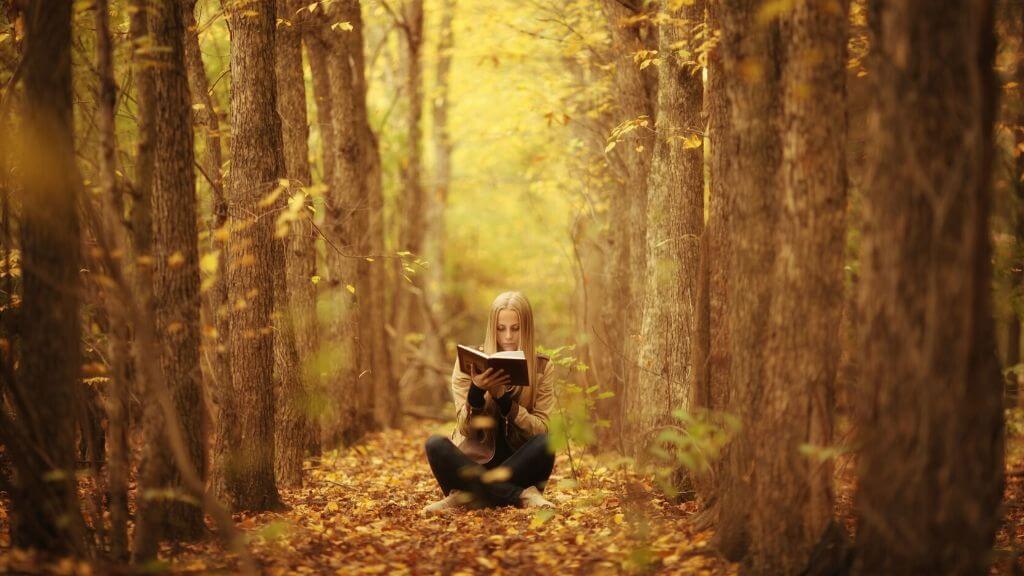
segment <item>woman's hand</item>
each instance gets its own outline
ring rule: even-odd
[[[470,366],[470,375],[473,382],[477,387],[491,393],[492,398],[498,398],[505,394],[505,386],[511,382],[511,378],[502,370],[496,370],[489,368],[482,373],[478,374],[475,372],[475,368]]]

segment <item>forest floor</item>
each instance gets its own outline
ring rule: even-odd
[[[282,490],[286,511],[234,516],[239,528],[245,532],[252,553],[264,574],[606,574],[639,573],[720,575],[738,573],[738,565],[725,561],[709,545],[711,532],[694,529],[695,503],[676,504],[665,499],[650,481],[604,463],[591,455],[558,455],[555,470],[545,495],[558,505],[554,512],[511,508],[461,511],[432,517],[421,514],[421,507],[442,497],[423,456],[423,442],[432,433],[448,433],[451,427],[428,421],[413,421],[403,430],[371,434],[364,443],[308,462],[308,483],[302,489]],[[1024,544],[1024,438],[1016,436],[1008,443],[1006,517],[998,536],[992,574],[1014,574],[1024,567],[1018,547]],[[236,573],[240,562],[215,537],[200,543],[164,547],[160,556],[167,561],[151,569],[179,574]],[[6,530],[0,531],[0,573],[115,574],[117,569],[69,560],[45,561],[29,551],[11,549]],[[853,467],[842,461],[837,468],[838,491],[837,510],[852,530]],[[0,505],[0,525],[7,523],[6,510]]]

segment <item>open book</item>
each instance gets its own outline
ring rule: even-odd
[[[483,373],[487,368],[502,369],[511,379],[510,386],[529,386],[528,367],[524,351],[502,351],[489,355],[473,347],[458,345],[457,349],[459,369],[469,375],[471,365],[477,374]]]

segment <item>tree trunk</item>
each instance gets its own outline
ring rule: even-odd
[[[325,29],[315,18],[309,17],[302,27],[302,36],[309,59],[313,83],[313,91],[317,114],[317,126],[319,130],[321,147],[320,154],[323,169],[322,181],[327,188],[328,196],[334,181],[334,158],[335,142],[333,124],[333,109],[330,88],[330,78],[328,64],[328,56],[330,49],[325,38]],[[317,416],[309,421],[308,442],[312,453],[319,454],[321,450],[321,432],[324,409],[323,402],[326,396],[325,384],[320,377],[322,371],[315,366],[310,372],[315,372],[315,380],[309,383],[310,387],[311,408]],[[322,359],[327,349],[320,346],[319,335],[314,358]],[[332,247],[327,243],[326,250],[331,251]]]
[[[406,260],[423,256],[426,222],[427,201],[422,182],[422,131],[421,127],[423,102],[422,71],[422,55],[424,19],[423,0],[408,0],[403,4],[402,25],[405,52],[403,56],[405,78],[404,93],[407,99],[406,136],[406,154],[402,174],[402,188],[400,204],[399,250],[410,254],[401,259],[396,277],[397,289],[393,323],[396,339],[391,360],[395,364],[394,373],[401,376],[404,382],[413,382],[416,387],[424,385],[423,379],[429,377],[426,372],[415,370],[409,374],[407,367],[413,365],[404,349],[411,345],[409,334],[422,334],[426,329],[421,298],[425,298],[425,283],[420,276],[422,269]]]
[[[279,379],[279,389],[276,443],[277,455],[276,465],[278,482],[285,486],[301,486],[302,461],[306,444],[309,424],[308,397],[304,383],[311,373],[297,360],[309,361],[316,352],[317,340],[315,311],[316,287],[312,280],[316,273],[315,231],[311,219],[312,197],[303,190],[312,185],[309,156],[305,84],[303,74],[301,31],[304,21],[299,10],[303,3],[293,0],[276,0],[280,23],[277,28],[276,47],[276,69],[279,111],[281,116],[286,173],[290,183],[289,196],[300,195],[300,207],[284,240],[286,275],[291,303],[278,303],[278,311],[285,326],[292,325],[297,356],[294,365],[282,368],[290,369],[293,376]],[[289,199],[288,213],[296,209]]]
[[[727,409],[729,395],[730,351],[727,318],[729,288],[727,258],[731,251],[729,219],[737,190],[728,184],[730,160],[737,154],[724,73],[721,44],[717,44],[709,51],[705,102],[708,121],[708,149],[705,155],[709,170],[709,200],[708,219],[702,236],[698,276],[697,321],[694,358],[694,379],[692,407],[696,410],[704,410],[712,423],[725,427],[721,412]],[[724,476],[729,449],[727,445],[717,456],[713,456],[708,473],[693,475],[695,489],[708,513],[704,520],[713,520],[718,515],[719,486]],[[721,35],[721,4],[712,1],[707,10],[708,31],[712,34]]]
[[[781,110],[779,91],[781,56],[777,21],[757,22],[760,3],[752,0],[730,0],[722,4],[722,35],[723,79],[731,112],[732,134],[735,156],[726,160],[727,183],[736,190],[729,221],[730,252],[726,256],[728,262],[729,306],[727,313],[731,366],[728,410],[741,419],[742,427],[731,443],[724,472],[717,536],[719,549],[732,561],[745,556],[749,538],[749,512],[755,504],[750,472],[755,438],[751,423],[766,415],[762,409],[761,384],[765,376],[765,343],[769,337],[768,313],[772,300],[772,285],[766,280],[772,274],[776,254],[775,231],[778,209],[778,178],[781,150],[778,121]]]
[[[860,344],[863,353],[859,413],[860,441],[858,511],[857,569],[862,573],[982,574],[987,570],[1002,497],[1004,433],[1002,391],[992,320],[989,217],[995,87],[992,2],[957,1],[939,5],[921,0],[897,0],[872,4],[873,51],[869,76],[875,81],[865,199],[860,303],[863,319]]]
[[[154,281],[153,300],[156,331],[160,336],[160,364],[164,380],[171,395],[192,465],[201,478],[205,472],[205,454],[201,432],[202,397],[199,358],[199,281],[197,215],[194,168],[193,136],[190,116],[191,100],[185,71],[184,48],[185,27],[181,7],[173,5],[153,5],[149,7],[151,41],[167,49],[153,54],[154,95],[161,104],[155,107],[155,136],[152,202],[154,253]],[[168,443],[167,423],[154,394],[150,393],[145,409],[147,421],[145,449],[140,471],[142,493],[171,489],[178,495],[174,500],[140,498],[134,553],[137,561],[155,558],[162,533],[172,539],[196,539],[204,532],[203,513],[197,502],[183,502],[182,494],[196,500],[202,496],[183,489],[180,471],[176,469]]]
[[[30,1],[25,12],[24,101],[24,124],[18,154],[21,206],[22,303],[21,350],[20,371],[12,389],[17,430],[7,430],[18,440],[9,444],[14,473],[11,489],[11,543],[17,547],[32,547],[58,553],[85,552],[84,526],[77,502],[74,447],[75,438],[73,405],[80,364],[79,286],[80,232],[77,207],[79,183],[74,158],[72,106],[71,43],[71,0]]]
[[[152,272],[153,228],[151,211],[155,137],[155,105],[152,50],[146,49],[150,46],[148,16],[148,0],[131,0],[129,29],[132,42],[132,71],[136,88],[135,97],[138,122],[138,139],[136,153],[135,184],[129,191],[132,202],[131,213],[131,240],[133,256],[133,282],[140,308],[144,310],[150,310],[152,297]]]
[[[641,9],[619,0],[604,0],[603,7],[610,29],[616,56],[614,85],[618,93],[618,125],[633,123],[636,128],[625,134],[617,145],[612,159],[620,189],[613,194],[609,209],[612,252],[608,261],[611,297],[606,301],[605,332],[609,338],[609,351],[613,358],[612,402],[598,405],[600,418],[610,420],[613,427],[612,434],[621,443],[625,440],[621,426],[624,407],[633,402],[627,397],[635,391],[629,389],[637,374],[637,338],[642,311],[642,294],[646,272],[646,223],[647,185],[653,148],[654,95],[649,92],[647,74],[641,71],[633,56],[645,48],[641,28],[645,24],[630,21]]]
[[[366,101],[367,93],[364,48],[365,27],[358,3],[354,3],[349,9],[353,29],[345,38],[352,57],[355,118],[359,132],[361,172],[365,174],[363,195],[366,200],[367,214],[363,221],[365,228],[362,244],[363,253],[377,255],[360,261],[359,277],[362,288],[360,312],[360,325],[363,329],[363,360],[370,382],[360,385],[360,391],[369,388],[364,395],[364,404],[374,422],[373,427],[401,427],[402,416],[397,380],[391,369],[389,338],[386,331],[386,260],[379,258],[384,253],[383,198],[382,172],[378,140],[370,125]]]
[[[426,360],[436,365],[445,365],[447,361],[444,336],[440,331],[441,323],[447,316],[444,305],[444,247],[446,231],[445,216],[451,179],[451,166],[452,146],[448,123],[449,101],[449,78],[453,48],[453,35],[452,24],[455,8],[455,0],[444,0],[440,8],[441,20],[438,32],[436,75],[432,97],[432,121],[431,142],[434,160],[434,168],[431,180],[430,193],[426,195],[426,232],[423,249],[428,265],[425,276],[423,305],[429,322],[425,330],[421,353]],[[443,378],[434,377],[425,395],[428,405],[433,409],[451,404],[450,384]]]
[[[747,563],[753,573],[833,573],[841,558],[835,542],[818,542],[839,533],[833,528],[832,465],[822,451],[832,446],[835,381],[840,352],[839,328],[843,305],[843,260],[845,244],[846,159],[845,146],[846,2],[835,2],[835,11],[805,1],[780,18],[785,64],[782,76],[782,156],[778,218],[776,230],[777,255],[772,280],[773,293],[769,311],[764,376],[757,384],[761,417],[744,423],[752,430],[755,504],[751,510],[751,548]]]
[[[129,377],[131,356],[128,319],[125,314],[125,307],[111,298],[107,298],[107,310],[110,319],[108,351],[111,367],[105,402],[109,428],[106,433],[108,464],[107,468],[110,521],[110,556],[116,561],[128,560],[128,486],[130,469],[129,412],[130,382]],[[95,7],[96,21],[97,68],[100,84],[97,112],[101,143],[100,180],[103,191],[105,225],[112,231],[123,226],[123,199],[117,181],[116,150],[116,126],[117,88],[114,78],[113,51],[109,22],[109,3],[105,0],[98,0]]]
[[[274,305],[274,276],[285,273],[276,264],[273,230],[276,204],[272,198],[283,172],[281,124],[277,110],[274,59],[275,6],[273,0],[260,0],[244,4],[230,2],[226,7],[232,37],[231,176],[229,199],[229,247],[228,291],[232,317],[230,348],[232,363],[231,407],[236,422],[226,480],[227,489],[236,510],[266,510],[278,507],[279,499],[274,473],[274,426],[275,422],[273,309]]]
[[[655,437],[653,432],[672,421],[671,411],[678,409],[688,410],[693,366],[691,357],[695,324],[699,239],[704,223],[703,117],[703,84],[696,62],[687,62],[698,49],[694,29],[703,23],[704,2],[698,1],[675,10],[664,10],[659,36],[660,69],[658,74],[656,139],[648,189],[646,283],[638,359],[640,368],[635,386],[626,395],[624,422],[627,453],[642,457]]]
[[[352,120],[358,160],[356,174],[363,176],[357,180],[354,199],[357,207],[352,213],[353,225],[352,230],[356,236],[354,250],[360,256],[355,259],[355,276],[356,299],[358,303],[358,329],[357,340],[359,373],[353,397],[357,402],[354,425],[360,435],[375,429],[377,425],[376,392],[385,385],[380,379],[385,375],[375,370],[374,361],[375,352],[374,337],[381,326],[374,315],[371,271],[372,257],[367,257],[371,250],[369,237],[371,205],[368,195],[373,175],[373,159],[371,155],[377,152],[371,148],[372,135],[366,120],[366,85],[365,81],[361,9],[359,0],[344,0],[340,5],[339,20],[351,23],[352,29],[340,37],[344,53],[348,55],[352,76]]]
[[[367,206],[362,205],[359,143],[357,129],[353,64],[349,46],[341,35],[352,32],[330,28],[332,19],[321,15],[320,28],[327,47],[332,125],[335,149],[328,151],[325,162],[333,162],[331,182],[325,200],[325,231],[328,241],[325,260],[329,279],[325,298],[329,304],[329,359],[328,382],[325,386],[328,399],[328,411],[323,429],[324,441],[328,446],[349,445],[362,436],[365,431],[360,423],[360,411],[363,401],[359,394],[361,366],[361,343],[358,279],[359,267],[357,255],[363,230],[361,225]],[[346,7],[336,6],[333,14],[340,15]]]
[[[209,179],[213,196],[213,232],[210,236],[210,249],[218,255],[218,265],[210,277],[211,284],[202,292],[203,310],[206,325],[202,331],[205,338],[204,347],[210,363],[207,391],[209,396],[210,419],[213,425],[213,447],[209,452],[209,486],[218,498],[225,498],[224,460],[233,427],[229,405],[231,374],[230,341],[229,337],[231,328],[226,279],[228,267],[227,252],[227,201],[224,188],[223,161],[219,120],[201,55],[195,11],[196,0],[187,0],[182,4],[185,24],[185,59],[193,105],[196,110],[194,119],[197,126],[202,126],[205,139],[204,154],[201,164],[205,177]]]
[[[1007,321],[1008,327],[1006,367],[1011,368],[1021,363],[1021,318],[1024,294],[1024,96],[1020,90],[1015,90],[1016,98],[1010,103],[1016,106],[1013,131],[1014,139],[1014,177],[1013,192],[1015,204],[1012,219],[1014,240],[1010,274],[1011,284],[1011,313]],[[1024,2],[1014,12],[1016,24],[1012,29],[1016,30],[1018,39],[1018,51],[1014,74],[1014,79],[1019,86],[1024,86]],[[1005,394],[1007,407],[1015,407],[1019,405],[1021,373],[1017,370],[1006,375],[1006,383]]]

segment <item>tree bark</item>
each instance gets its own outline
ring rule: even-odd
[[[728,182],[736,191],[729,220],[730,251],[726,256],[728,264],[729,304],[727,316],[730,350],[730,389],[728,410],[741,419],[742,428],[732,441],[728,451],[717,534],[717,546],[732,561],[745,556],[749,540],[749,513],[754,504],[750,471],[753,459],[754,432],[751,424],[764,415],[760,388],[765,375],[765,343],[770,336],[768,317],[772,300],[772,287],[766,280],[772,273],[776,256],[775,229],[779,205],[778,191],[781,150],[778,121],[781,111],[779,92],[781,55],[778,21],[758,22],[756,17],[761,3],[750,0],[728,0],[721,5],[723,78],[731,112],[735,156],[727,160]]]
[[[311,371],[304,370],[300,358],[311,359],[316,351],[315,285],[312,280],[316,273],[315,231],[311,219],[312,197],[303,190],[312,185],[309,158],[305,84],[303,74],[301,31],[305,21],[299,9],[302,4],[294,0],[277,0],[279,19],[276,41],[276,70],[279,112],[281,117],[286,173],[289,180],[289,197],[300,195],[301,207],[283,241],[289,302],[278,302],[278,314],[283,326],[279,333],[285,335],[290,326],[294,347],[277,353],[278,365],[283,372],[278,379],[277,424],[275,437],[277,454],[276,465],[278,482],[284,486],[301,486],[302,464],[309,426],[308,396],[305,382]]]
[[[80,185],[74,159],[72,101],[71,44],[71,0],[29,2],[25,11],[24,122],[18,154],[21,206],[20,224],[22,257],[21,350],[20,371],[12,387],[17,430],[6,430],[18,440],[9,444],[14,475],[11,487],[11,543],[18,547],[32,547],[57,553],[85,552],[84,526],[77,502],[75,472],[74,387],[78,385],[80,358],[79,289],[80,231],[77,205]]]
[[[135,98],[138,122],[138,137],[136,153],[135,182],[129,191],[132,202],[131,211],[131,240],[133,256],[133,282],[141,310],[150,310],[152,297],[152,273],[153,227],[151,214],[155,136],[155,104],[153,70],[153,55],[150,46],[148,15],[148,0],[130,0],[130,14],[129,29],[132,42],[132,70],[136,88]]]
[[[110,556],[116,561],[127,561],[129,551],[127,526],[129,514],[128,505],[128,486],[130,469],[129,414],[130,381],[129,368],[131,360],[128,319],[123,305],[107,297],[107,311],[110,318],[108,352],[111,366],[110,379],[105,400],[107,408],[108,428],[106,435],[108,464],[107,469],[110,521]],[[117,103],[117,88],[114,78],[113,49],[109,23],[109,3],[105,0],[96,0],[96,27],[97,68],[100,85],[97,110],[101,144],[101,153],[99,174],[103,195],[105,225],[112,230],[123,226],[123,200],[117,180],[116,153],[117,149],[115,120]]]
[[[364,48],[365,27],[358,2],[353,2],[348,9],[353,30],[345,37],[349,52],[352,56],[355,119],[358,131],[361,172],[366,175],[362,183],[367,212],[362,221],[365,231],[361,243],[362,253],[377,256],[360,259],[358,271],[361,289],[360,324],[362,331],[362,360],[364,369],[368,369],[368,382],[360,385],[366,418],[373,418],[373,422],[367,421],[367,427],[401,427],[402,416],[397,379],[391,369],[389,338],[386,331],[386,260],[379,258],[384,253],[383,196],[382,171],[378,139],[370,125],[366,99],[368,88],[366,78]]]
[[[227,4],[228,21],[232,36],[231,177],[229,199],[228,293],[232,316],[230,351],[232,362],[231,408],[235,413],[235,436],[232,440],[226,480],[227,489],[235,508],[242,510],[266,510],[278,507],[279,499],[274,473],[274,426],[275,422],[273,309],[275,288],[273,277],[285,272],[275,266],[274,212],[277,205],[272,198],[283,172],[281,124],[277,109],[274,63],[275,4],[273,0],[259,0],[245,4],[231,3]]]
[[[328,49],[327,54],[331,100],[332,131],[335,149],[330,151],[324,161],[333,163],[331,182],[325,200],[325,232],[328,239],[325,262],[329,276],[325,298],[329,303],[331,322],[328,328],[329,368],[325,387],[328,400],[328,411],[323,430],[323,442],[329,446],[349,445],[366,433],[360,416],[364,400],[360,396],[361,352],[360,305],[358,285],[359,266],[357,257],[364,229],[362,225],[366,210],[361,193],[360,155],[356,116],[356,102],[352,56],[343,34],[352,32],[330,28],[333,19],[321,16],[320,29]],[[340,5],[334,7],[334,15],[343,14],[347,7]]]
[[[640,367],[635,385],[626,395],[624,419],[627,454],[644,457],[657,429],[672,422],[672,410],[688,410],[692,372],[692,339],[696,326],[696,303],[699,239],[704,223],[703,117],[703,85],[697,62],[690,61],[698,46],[694,29],[703,22],[704,2],[698,1],[675,10],[663,10],[659,34],[660,69],[658,74],[656,140],[648,188],[645,288],[638,359]]]
[[[409,335],[424,332],[426,323],[420,299],[425,297],[425,284],[420,276],[421,270],[408,260],[423,256],[426,222],[427,201],[422,182],[422,120],[423,98],[422,75],[422,50],[424,34],[424,17],[423,0],[405,0],[399,24],[403,33],[404,92],[407,103],[406,130],[406,157],[401,176],[402,188],[400,201],[399,250],[409,254],[398,261],[396,300],[393,322],[395,333],[394,353],[391,359],[394,364],[394,373],[404,375],[401,379],[423,385],[422,379],[430,377],[421,372],[408,373],[409,355],[403,352],[409,344]]]
[[[184,49],[185,26],[181,9],[177,5],[161,4],[148,7],[151,41],[163,49],[154,53],[153,93],[160,105],[155,107],[152,207],[154,251],[153,309],[161,346],[159,362],[166,385],[171,395],[191,464],[201,478],[205,475],[205,453],[201,431],[202,410],[201,373],[199,362],[199,285],[197,205],[195,188],[193,138],[190,113],[191,101],[185,70]],[[166,420],[151,392],[145,408],[147,418],[146,441],[140,473],[143,498],[139,500],[138,526],[135,536],[135,559],[143,561],[155,558],[162,535],[172,539],[195,539],[202,535],[204,528],[202,508],[196,502],[201,496],[185,489],[170,452]],[[178,496],[170,501],[163,498],[145,499],[145,492],[171,489]],[[185,495],[193,502],[182,501]]]
[[[618,94],[618,122],[620,126],[629,121],[640,125],[625,135],[617,145],[612,158],[620,190],[614,194],[609,208],[612,252],[608,261],[611,297],[607,300],[605,316],[605,332],[609,338],[609,351],[613,358],[612,402],[598,405],[598,417],[612,421],[612,434],[624,449],[625,439],[621,425],[624,408],[632,402],[627,396],[636,392],[629,388],[637,375],[637,342],[642,314],[642,296],[646,271],[646,226],[647,186],[654,143],[653,132],[655,95],[648,89],[648,78],[653,71],[643,73],[633,56],[644,49],[643,24],[629,20],[641,10],[632,3],[615,0],[604,0],[602,6],[611,31],[613,49],[616,55],[614,85]]]
[[[328,196],[334,183],[334,160],[333,155],[336,148],[333,124],[333,108],[331,96],[328,56],[330,50],[323,27],[316,18],[310,17],[302,28],[302,38],[305,45],[310,64],[317,115],[316,121],[320,136],[320,156],[322,164],[322,182],[327,188]],[[324,425],[322,421],[324,410],[323,402],[326,397],[326,384],[320,377],[322,371],[314,367],[316,379],[310,385],[310,391],[312,408],[317,416],[311,420],[308,432],[308,442],[312,453],[319,454],[321,450],[321,431]],[[325,357],[326,351],[318,340],[315,358],[321,359]],[[318,336],[329,341],[330,333]],[[331,252],[332,248],[328,243],[326,250]],[[320,304],[328,299],[320,299]]]
[[[1011,282],[1011,313],[1007,321],[1007,350],[1005,367],[1011,368],[1021,363],[1021,318],[1024,294],[1024,98],[1017,89],[1015,99],[1010,104],[1016,106],[1013,134],[1014,138],[1014,178],[1013,191],[1015,206],[1011,217],[1012,231],[1014,239],[1010,276]],[[1013,13],[1017,24],[1011,28],[1017,32],[1018,42],[1017,46],[1018,54],[1014,72],[1014,79],[1019,86],[1024,86],[1024,4],[1020,4]],[[1020,390],[1021,374],[1017,371],[1007,374],[1005,392],[1007,407],[1017,407],[1020,401]]]
[[[453,46],[452,22],[455,9],[455,0],[445,0],[440,7],[441,17],[438,34],[434,90],[431,98],[432,122],[431,140],[434,162],[430,191],[426,196],[426,231],[423,250],[428,265],[425,276],[423,304],[430,321],[425,331],[421,352],[432,363],[442,365],[446,363],[446,352],[443,336],[436,328],[447,316],[444,305],[444,245],[446,232],[445,215],[451,178],[451,166],[452,146],[448,123],[449,99],[449,78]],[[452,400],[448,384],[444,378],[435,378],[426,393],[428,405],[432,407],[446,406]]]
[[[194,120],[196,125],[202,127],[205,139],[204,154],[201,162],[202,170],[209,180],[212,192],[213,218],[209,249],[218,254],[218,265],[211,278],[212,282],[202,293],[203,309],[206,325],[202,331],[205,338],[204,347],[211,362],[208,387],[210,415],[213,426],[213,447],[209,452],[208,484],[218,498],[226,497],[225,479],[225,459],[234,425],[231,418],[233,411],[229,409],[231,373],[230,338],[231,325],[227,289],[227,227],[228,215],[223,170],[220,125],[202,58],[195,15],[196,0],[187,0],[182,3],[185,25],[185,58],[190,90],[195,110]]]
[[[708,149],[705,156],[709,171],[709,199],[708,219],[702,236],[698,275],[697,322],[694,358],[693,408],[706,411],[713,423],[723,427],[722,412],[727,409],[729,396],[730,350],[727,317],[729,288],[728,257],[731,251],[729,219],[737,190],[728,183],[730,161],[738,154],[728,98],[721,45],[716,43],[709,52],[705,101],[708,124]],[[727,445],[712,461],[708,473],[694,475],[694,487],[708,513],[707,519],[716,518],[718,513],[719,487],[724,476],[729,449]],[[721,5],[715,1],[708,5],[707,18],[709,33],[721,38]]]
[[[919,0],[897,0],[871,3],[873,57],[868,74],[874,81],[862,244],[860,305],[863,315],[860,337],[863,377],[858,395],[860,441],[858,509],[857,570],[862,573],[983,574],[987,569],[1002,497],[1004,433],[1002,391],[992,320],[989,219],[996,84],[993,68],[994,39],[991,2],[961,1],[936,4]]]
[[[836,542],[819,542],[840,532],[829,528],[833,520],[832,461],[822,452],[832,446],[835,380],[840,351],[840,321],[843,305],[843,259],[845,244],[846,155],[845,96],[847,2],[800,2],[780,18],[784,64],[780,89],[782,101],[782,152],[778,219],[776,229],[777,254],[771,279],[772,291],[762,380],[757,383],[759,417],[744,423],[752,430],[755,475],[752,479],[756,504],[751,508],[751,548],[746,563],[755,574],[833,573],[842,559]]]

